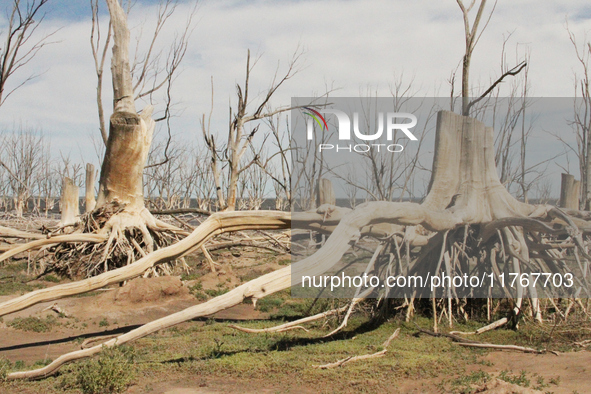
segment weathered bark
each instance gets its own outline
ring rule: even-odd
[[[118,111],[111,116],[109,137],[101,171],[99,186],[99,192],[96,207],[100,207],[107,203],[115,201],[125,205],[127,211],[134,211],[138,212],[144,209],[143,188],[143,172],[152,138],[154,123],[150,116],[152,111],[149,107],[141,116],[135,113]]]
[[[85,190],[85,212],[89,212],[93,210],[96,205],[96,201],[94,192],[95,174],[95,168],[93,164],[87,163],[86,167]]]
[[[579,202],[580,182],[575,180],[574,176],[569,174],[563,173],[561,176],[561,190],[559,206],[563,208],[579,210]]]
[[[62,226],[66,226],[74,224],[79,221],[79,189],[71,178],[65,177],[63,181],[61,200],[61,219],[60,223]]]

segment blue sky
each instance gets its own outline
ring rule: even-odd
[[[327,85],[336,87],[334,96],[356,96],[363,92],[371,91],[380,95],[389,95],[391,85],[400,77],[407,82],[413,81],[413,90],[424,96],[449,96],[447,79],[460,62],[464,49],[462,16],[455,0],[309,0],[289,1],[253,0],[249,1],[203,0],[199,5],[195,29],[182,71],[172,91],[179,116],[173,123],[173,133],[187,142],[200,143],[199,119],[210,110],[210,80],[214,80],[214,130],[223,135],[227,121],[227,103],[235,99],[235,84],[243,80],[247,49],[260,58],[252,74],[251,87],[253,94],[264,92],[271,82],[276,69],[283,73],[297,46],[305,50],[301,71],[276,94],[273,105],[288,105],[292,96],[309,96],[324,92]],[[39,30],[40,34],[60,29],[54,36],[56,43],[46,47],[26,68],[14,76],[14,83],[34,73],[43,74],[19,90],[0,109],[0,130],[7,130],[20,123],[39,129],[51,139],[54,151],[70,152],[74,159],[95,157],[91,136],[98,137],[95,96],[96,80],[89,42],[90,10],[88,1],[49,0],[46,20]],[[481,91],[499,74],[503,37],[512,34],[506,46],[508,63],[513,64],[528,47],[531,51],[530,76],[532,96],[567,97],[573,94],[573,74],[579,67],[565,27],[565,18],[569,18],[570,29],[580,38],[591,29],[591,9],[587,1],[575,0],[556,1],[538,0],[511,1],[499,0],[494,14],[474,53],[472,68],[472,82],[476,92]],[[153,24],[158,0],[138,0],[129,17],[133,37]],[[183,25],[192,2],[183,0],[157,45],[164,49]],[[108,109],[111,99],[109,75],[107,70],[104,102]],[[0,9],[5,9],[12,2],[0,0]],[[6,22],[3,11],[0,15],[0,31]]]

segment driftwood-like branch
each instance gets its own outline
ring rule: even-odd
[[[23,231],[18,230],[2,226],[0,226],[0,238],[8,238],[31,239],[42,239],[47,238],[47,235],[39,233],[35,233]]]
[[[485,343],[457,343],[461,346],[469,347],[486,348],[502,350],[513,350],[528,353],[542,354],[546,352],[545,350],[537,350],[532,348],[513,345],[501,345]]]
[[[178,214],[195,213],[209,216],[213,213],[212,212],[207,210],[196,208],[178,208],[180,209],[160,210],[155,210],[149,211],[154,215],[173,215]]]
[[[64,243],[91,242],[92,243],[103,242],[108,239],[105,235],[95,234],[71,234],[67,235],[62,235],[49,238],[40,239],[23,244],[12,248],[6,252],[0,255],[0,262],[26,251],[49,245]]]
[[[308,330],[303,327],[299,325],[314,321],[336,314],[341,313],[348,309],[348,305],[343,307],[339,308],[300,319],[277,326],[268,328],[260,329],[255,329],[247,328],[235,325],[229,325],[229,327],[240,331],[251,333],[261,333],[278,332],[282,332],[298,328],[308,332]]]
[[[483,333],[495,329],[504,325],[508,322],[508,318],[504,317],[486,326],[480,328],[475,331],[471,332],[452,331],[448,334],[456,335],[458,334],[461,335],[475,335]]]
[[[370,354],[366,355],[354,356],[350,356],[346,358],[333,363],[326,364],[322,365],[313,365],[313,368],[320,369],[329,369],[339,367],[344,365],[350,362],[382,357],[387,353],[387,349],[392,340],[396,338],[399,334],[401,328],[397,328],[393,334],[382,344],[383,350]]]

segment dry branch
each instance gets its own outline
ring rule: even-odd
[[[313,365],[313,368],[320,369],[329,369],[339,367],[346,364],[350,362],[369,359],[374,358],[378,358],[383,356],[387,353],[387,349],[391,341],[399,335],[400,329],[401,328],[397,328],[393,334],[382,344],[383,350],[377,352],[372,354],[357,356],[351,356],[333,363],[326,364],[322,365]]]
[[[228,327],[241,331],[251,333],[259,333],[278,332],[282,332],[297,328],[309,331],[303,327],[299,325],[302,324],[318,320],[332,315],[341,313],[348,309],[348,305],[343,307],[324,312],[311,316],[300,319],[277,326],[268,328],[260,329],[253,329],[242,327],[235,325],[229,325]]]
[[[9,258],[18,255],[19,253],[49,245],[64,243],[74,243],[87,242],[94,243],[103,242],[108,238],[104,235],[96,234],[70,234],[66,235],[61,235],[37,240],[11,248],[10,250],[0,255],[0,262],[4,261]]]
[[[508,322],[508,319],[504,317],[486,326],[480,328],[475,331],[471,332],[451,331],[450,334],[454,335],[458,334],[463,335],[471,335],[480,334],[495,329],[504,325]]]
[[[531,348],[513,345],[501,345],[485,343],[458,343],[458,345],[463,346],[470,347],[487,348],[503,350],[513,350],[528,353],[542,354],[546,352],[545,350],[538,350]]]

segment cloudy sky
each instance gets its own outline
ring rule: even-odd
[[[413,90],[428,96],[448,96],[450,89],[447,79],[460,62],[464,49],[463,20],[455,0],[251,0],[204,0],[199,3],[195,27],[187,54],[173,91],[178,117],[173,124],[173,132],[180,138],[200,142],[199,119],[210,110],[210,81],[213,76],[215,90],[214,127],[222,133],[227,120],[228,101],[234,100],[235,84],[243,81],[247,49],[259,58],[252,75],[251,88],[253,93],[263,92],[271,83],[275,70],[284,71],[297,48],[304,50],[299,73],[285,84],[275,97],[274,105],[288,105],[292,96],[309,96],[323,93],[329,85],[335,89],[333,96],[356,96],[371,89],[386,96],[392,84],[401,77],[408,82],[413,81]],[[42,34],[59,29],[51,39],[55,43],[46,47],[29,64],[13,77],[13,85],[34,73],[41,75],[17,91],[0,109],[0,129],[5,131],[20,123],[39,129],[50,138],[54,151],[70,152],[74,158],[93,156],[91,135],[98,137],[95,95],[96,79],[89,41],[90,23],[90,7],[86,0],[50,0],[46,18],[37,33]],[[483,86],[500,74],[500,59],[504,37],[512,34],[506,45],[508,63],[512,64],[527,50],[531,51],[530,74],[532,96],[567,97],[573,95],[574,72],[581,70],[564,24],[567,17],[570,29],[582,40],[585,32],[591,30],[591,4],[582,0],[527,0],[519,1],[499,0],[494,13],[474,53],[472,68],[472,82],[475,87]],[[138,0],[130,14],[132,36],[149,31],[157,12],[157,0]],[[183,25],[193,1],[183,1],[160,38],[158,45],[165,48]],[[6,10],[13,1],[0,0],[0,29],[6,25]],[[110,82],[106,74],[105,105],[110,106]]]

